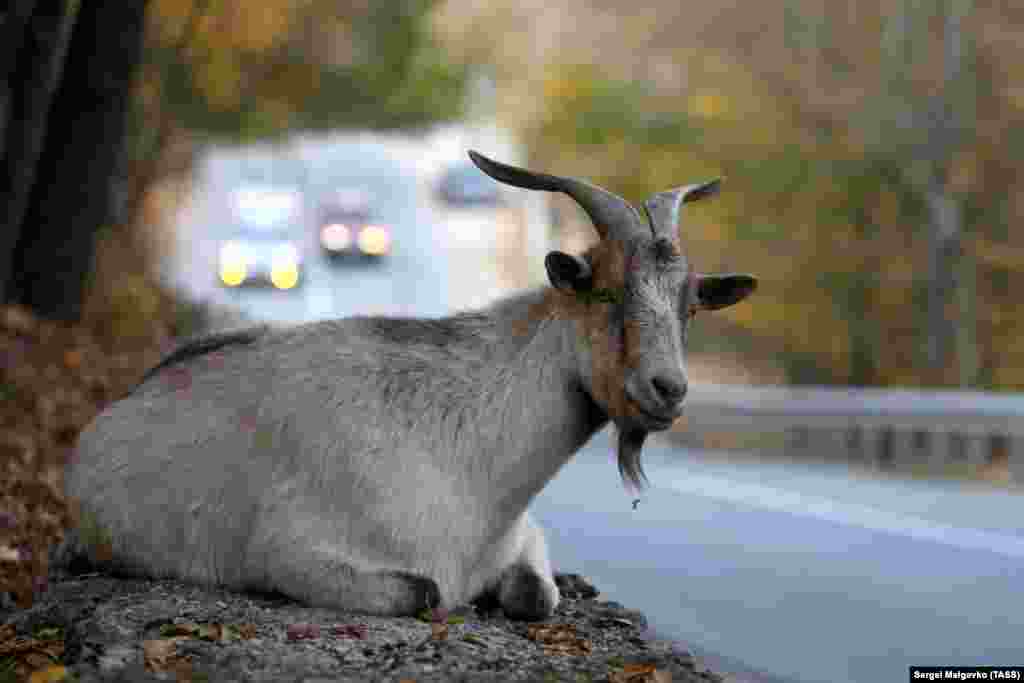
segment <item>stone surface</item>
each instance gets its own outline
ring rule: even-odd
[[[73,575],[54,571],[49,589],[28,609],[1,608],[0,618],[22,638],[30,638],[42,628],[60,627],[64,642],[63,664],[83,683],[183,680],[204,681],[306,681],[417,683],[513,681],[628,681],[632,683],[669,680],[679,683],[723,680],[713,673],[697,671],[691,657],[669,644],[644,637],[644,615],[613,602],[597,600],[598,590],[576,573],[555,576],[565,596],[553,618],[534,624],[510,621],[497,609],[483,613],[469,606],[449,612],[447,626],[413,618],[370,617],[301,605],[281,596],[239,593],[165,580],[122,579],[101,574]]]

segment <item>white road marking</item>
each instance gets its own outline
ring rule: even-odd
[[[687,475],[685,479],[671,479],[665,486],[675,491],[767,509],[786,512],[797,515],[884,532],[971,550],[984,550],[1015,558],[1024,558],[1024,537],[944,524],[916,516],[903,515],[874,507],[819,498],[777,488],[700,475]]]

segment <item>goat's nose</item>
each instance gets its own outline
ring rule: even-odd
[[[666,406],[672,408],[676,407],[683,399],[687,392],[687,384],[685,379],[681,377],[675,377],[668,375],[656,375],[651,380],[651,384],[654,390],[655,396]]]

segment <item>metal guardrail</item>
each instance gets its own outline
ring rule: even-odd
[[[1024,481],[1024,395],[1003,395],[990,393],[940,390],[929,391],[817,387],[744,386],[693,383],[687,398],[685,430],[697,433],[704,431],[753,432],[786,436],[783,448],[820,450],[819,456],[866,461],[883,466],[890,464],[922,464],[939,466],[957,462],[978,466],[1003,463],[1018,481]]]

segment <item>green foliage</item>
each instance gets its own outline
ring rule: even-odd
[[[466,66],[449,61],[430,33],[426,20],[435,0],[385,0],[368,4],[367,9],[345,8],[320,0],[302,4],[273,0],[261,22],[235,1],[203,4],[202,0],[156,0],[151,10],[151,24],[146,63],[133,117],[132,140],[136,158],[144,158],[160,145],[161,127],[153,121],[172,120],[176,127],[219,141],[241,143],[277,138],[293,130],[320,130],[347,127],[390,128],[423,124],[459,116],[466,73]],[[310,32],[324,44],[352,44],[352,57],[348,60],[331,59],[328,48],[310,46]]]
[[[0,683],[18,683],[18,680],[16,666],[17,662],[14,656],[10,655],[0,658]]]
[[[64,626],[54,626],[38,625],[33,630],[33,638],[40,640],[59,640],[64,638]]]

